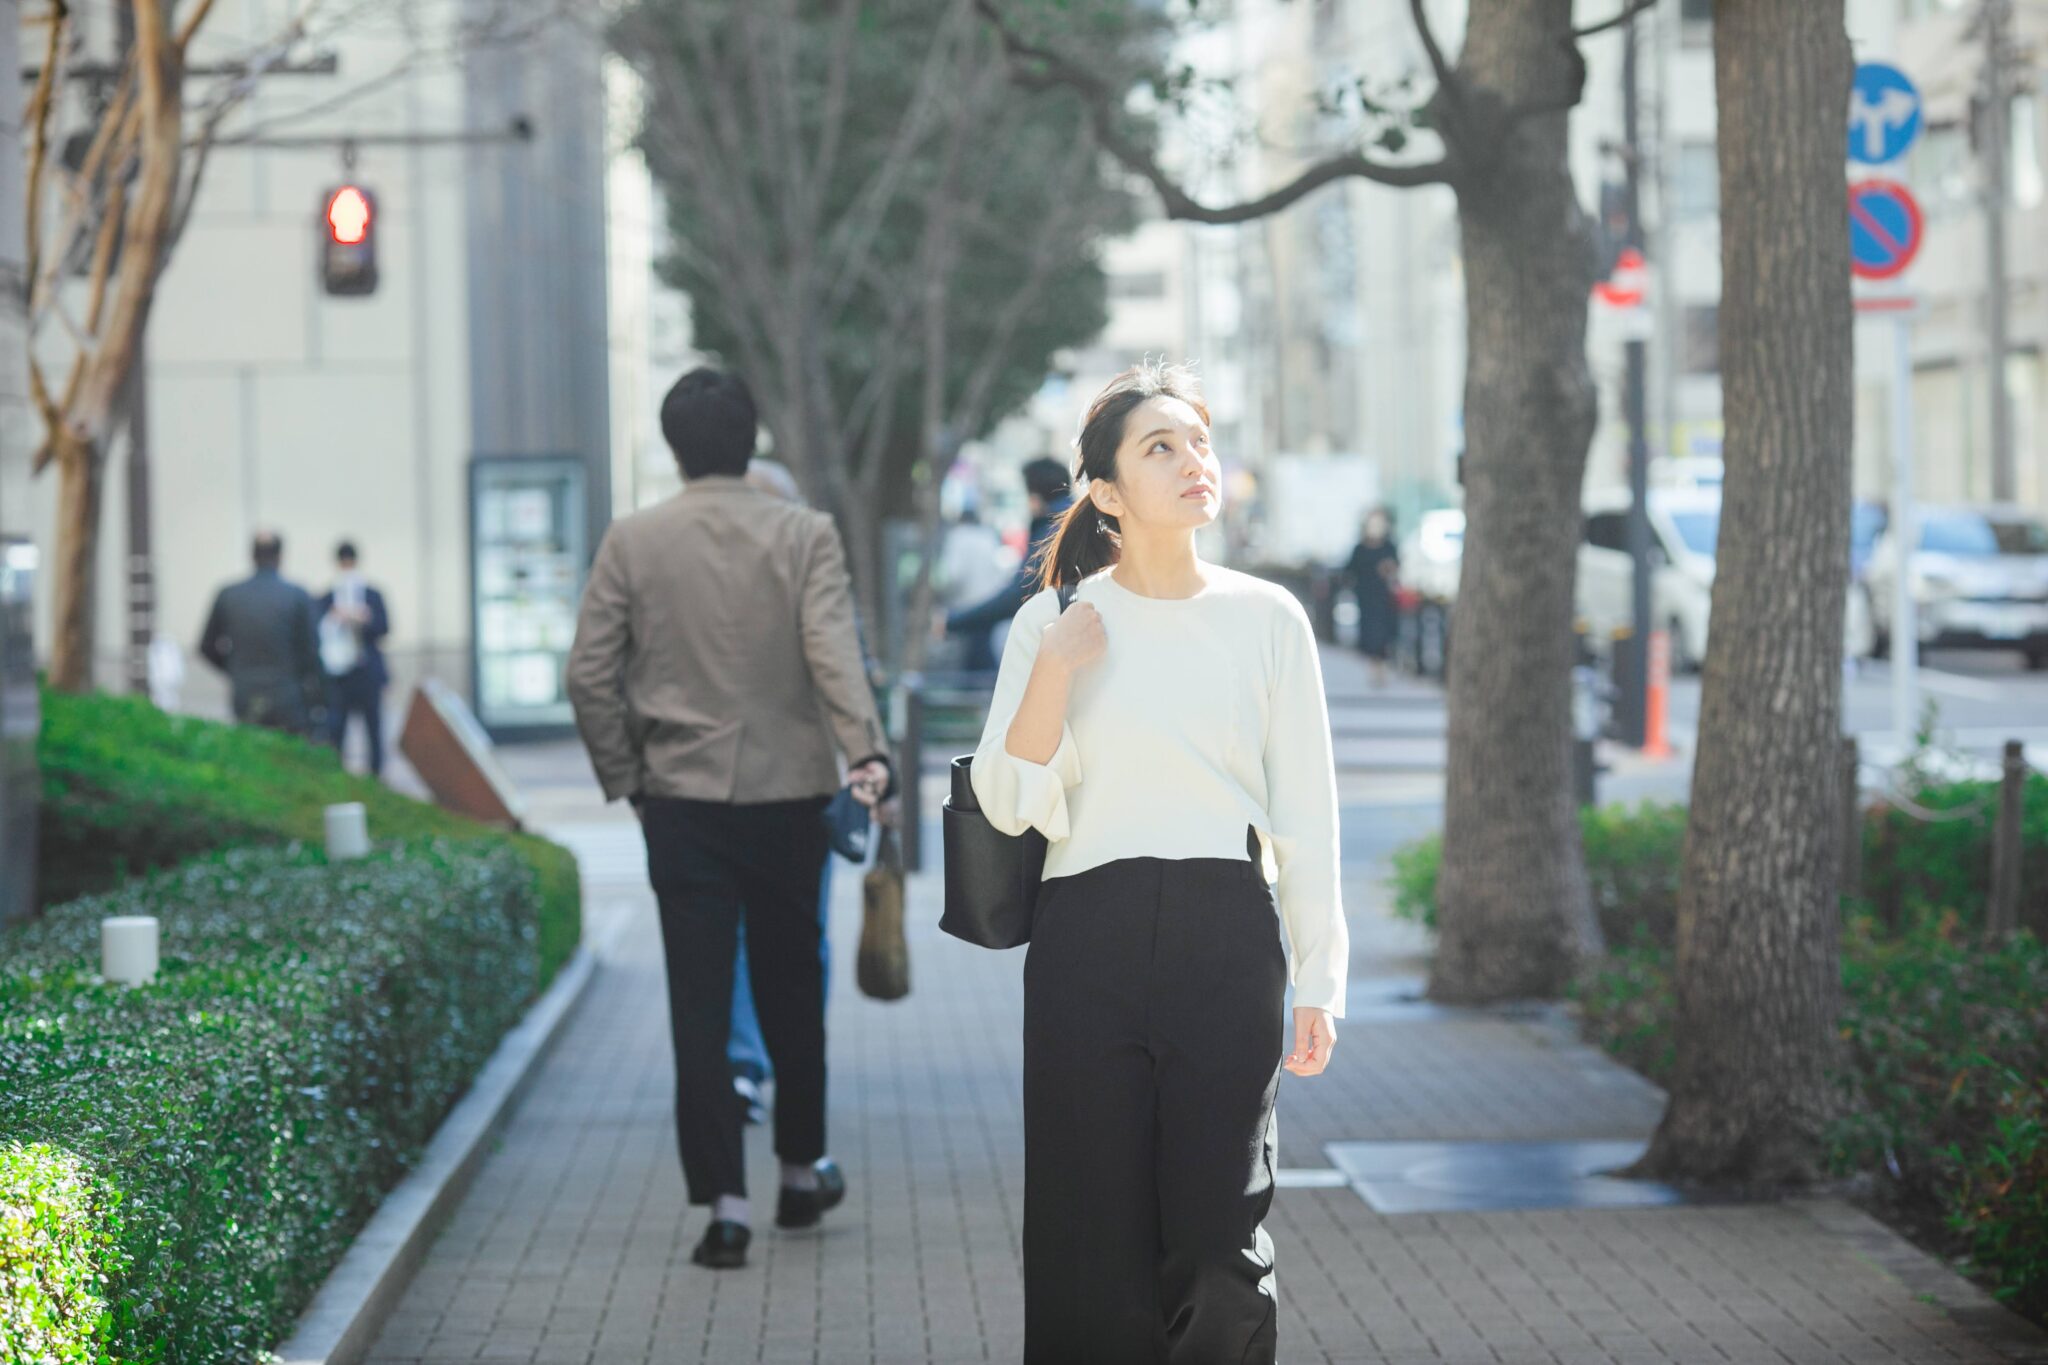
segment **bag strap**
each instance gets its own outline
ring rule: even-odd
[[[1067,583],[1059,586],[1057,590],[1058,602],[1062,613],[1071,605],[1076,592],[1077,584]]]

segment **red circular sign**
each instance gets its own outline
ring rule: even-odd
[[[1878,280],[1896,277],[1910,266],[1922,243],[1924,224],[1921,209],[1909,188],[1895,181],[1872,178],[1855,182],[1849,188],[1849,206],[1852,270],[1857,278]]]

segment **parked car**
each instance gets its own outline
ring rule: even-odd
[[[1718,486],[1684,485],[1648,489],[1647,507],[1651,538],[1651,621],[1668,632],[1671,668],[1675,674],[1695,671],[1705,654],[1721,499]],[[1625,488],[1588,495],[1578,558],[1577,609],[1597,649],[1605,650],[1616,633],[1632,625],[1633,562],[1626,539],[1630,496]]]
[[[1926,505],[1917,510],[1918,538],[1908,566],[1920,646],[2021,650],[2031,670],[2048,669],[2048,526],[2030,512],[2004,505]],[[1879,655],[1888,652],[1892,641],[1893,596],[1899,557],[1894,535],[1880,535],[1871,555],[1866,583]]]
[[[1705,658],[1722,501],[1719,484],[1693,482],[1649,488],[1647,500],[1652,562],[1651,621],[1668,633],[1672,673],[1694,673]],[[1631,626],[1633,563],[1627,547],[1628,492],[1624,489],[1588,495],[1578,564],[1577,607],[1595,647],[1604,651],[1616,632]],[[1866,595],[1852,588],[1845,603],[1844,648],[1849,658],[1860,657],[1872,648],[1873,633]],[[1859,502],[1851,509],[1851,575],[1868,552],[1860,550],[1883,524],[1883,509],[1875,503]]]

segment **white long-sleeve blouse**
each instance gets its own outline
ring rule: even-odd
[[[1047,836],[1046,877],[1066,876],[1125,857],[1241,857],[1248,822],[1259,831],[1265,877],[1272,883],[1288,943],[1295,1004],[1344,1013],[1349,937],[1340,897],[1338,822],[1332,747],[1317,648],[1307,614],[1288,590],[1249,575],[1208,565],[1209,585],[1191,598],[1159,599],[1130,592],[1104,570],[1080,581],[1074,599],[1095,605],[1108,638],[1104,656],[1075,673],[1058,749],[1044,765],[1007,753],[1006,736],[1033,667],[1041,635],[1060,610],[1055,590],[1043,590],[1023,605],[1010,629],[989,714],[970,770],[975,794],[990,823],[1012,835],[1034,826]]]

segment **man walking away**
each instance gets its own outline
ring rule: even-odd
[[[328,738],[338,753],[344,751],[350,717],[361,715],[366,731],[370,774],[381,775],[383,756],[381,697],[390,677],[380,645],[390,628],[384,596],[359,573],[357,549],[352,542],[344,541],[336,549],[337,574],[333,588],[316,602],[319,646],[328,684],[329,710]]]
[[[727,1059],[738,932],[744,921],[753,998],[777,1079],[772,1131],[782,1171],[776,1225],[807,1228],[844,1196],[843,1181],[820,1182],[818,1165],[825,1157],[826,1065],[818,890],[828,846],[822,811],[841,780],[834,748],[846,755],[854,796],[872,807],[892,785],[885,738],[862,662],[843,551],[831,518],[748,485],[745,476],[758,433],[755,403],[738,377],[701,368],[683,376],[664,399],[661,426],[686,481],[681,493],[611,525],[591,569],[565,679],[580,731],[607,798],[631,800],[642,823],[664,940],[677,1080],[676,1125],[689,1202],[713,1213],[693,1260],[713,1268],[743,1265],[751,1233],[742,1141],[746,1104],[732,1087]]]
[[[199,647],[201,655],[230,680],[233,714],[239,722],[310,736],[316,711],[324,705],[324,682],[316,646],[313,603],[306,591],[281,577],[282,540],[278,533],[260,531],[251,543],[254,571],[250,577],[221,589],[211,609]]]
[[[965,671],[994,672],[997,665],[993,634],[997,626],[1007,624],[1040,588],[1036,564],[1038,555],[1052,537],[1071,500],[1071,479],[1066,466],[1057,460],[1043,457],[1027,462],[1022,471],[1030,517],[1026,550],[1009,581],[986,599],[948,614],[944,619],[944,633],[966,637]]]

